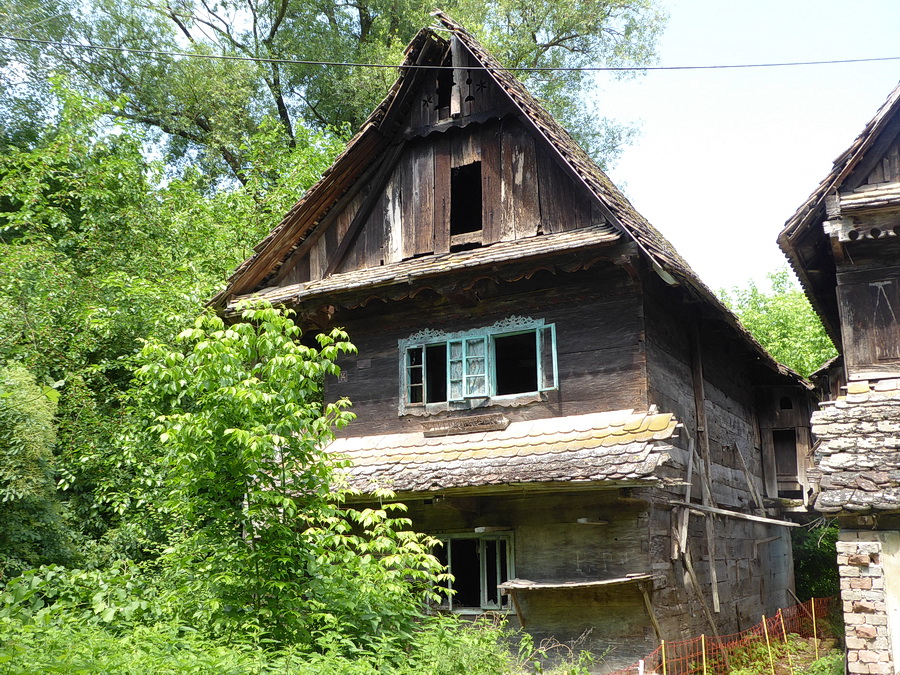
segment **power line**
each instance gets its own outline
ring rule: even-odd
[[[0,35],[0,40],[5,40],[50,46],[65,47],[78,49],[164,57],[177,57],[280,64],[367,68],[382,68],[395,69],[402,66],[395,64],[366,63],[288,59],[225,55],[203,54],[84,44]],[[742,64],[697,65],[679,66],[597,66],[575,67],[501,67],[502,70],[518,72],[562,72],[571,71],[594,72],[662,71],[711,70],[786,67],[846,64],[891,61],[900,60],[900,56],[867,58]],[[404,68],[428,70],[453,69],[453,66],[435,65],[403,65]],[[467,67],[467,70],[476,70],[489,69],[482,66]]]

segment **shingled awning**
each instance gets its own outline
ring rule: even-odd
[[[510,423],[504,430],[430,437],[423,432],[343,438],[335,440],[328,448],[330,453],[347,458],[352,464],[346,471],[349,486],[366,493],[380,487],[402,492],[430,492],[458,488],[553,482],[603,482],[626,483],[656,480],[655,471],[668,457],[666,440],[673,436],[678,422],[670,413],[616,411]]]
[[[854,382],[849,385],[847,395],[826,403],[812,417],[813,431],[821,442],[817,450],[817,464],[821,474],[820,487],[821,491],[815,503],[816,510],[826,513],[855,513],[900,511],[900,379],[880,380],[871,386],[868,382]]]
[[[489,267],[499,262],[512,259],[523,261],[555,253],[575,251],[611,244],[619,240],[619,235],[607,226],[594,226],[573,231],[532,237],[508,242],[498,242],[488,246],[467,251],[448,253],[407,260],[383,266],[336,274],[321,280],[270,288],[245,296],[233,297],[226,311],[232,314],[241,300],[256,297],[264,299],[274,304],[301,301],[312,297],[327,296],[398,284],[406,284],[452,272]]]

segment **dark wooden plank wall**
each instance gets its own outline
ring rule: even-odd
[[[460,122],[468,117],[491,111],[508,104],[508,97],[481,68],[474,68],[476,62],[460,43],[454,37],[452,47],[452,61],[448,58],[444,64],[454,66],[450,105],[442,108],[439,107],[439,82],[440,74],[436,69],[425,75],[420,91],[417,96],[418,100],[412,107],[406,127],[407,132],[421,131],[452,118]]]
[[[718,516],[713,519],[715,564],[720,611],[713,614],[719,633],[724,634],[737,632],[759,623],[761,615],[773,616],[779,608],[794,604],[787,589],[793,588],[793,570],[789,529],[780,526]],[[703,633],[709,636],[711,631],[698,594],[691,585],[681,561],[673,562],[671,558],[671,535],[675,522],[674,511],[667,502],[683,499],[683,488],[634,490],[634,497],[645,497],[655,505],[648,511],[650,568],[663,579],[656,583],[652,598],[665,640],[690,639]],[[706,529],[706,516],[691,515],[688,533],[688,544],[703,598],[712,611],[712,585],[710,571],[710,550]]]
[[[721,504],[733,507],[745,507],[751,503],[752,497],[739,459],[733,449],[734,442],[740,446],[751,471],[758,482],[762,472],[762,456],[755,402],[755,392],[746,363],[746,356],[736,342],[712,323],[701,322],[699,330],[703,363],[706,420],[712,463],[711,472],[715,500]],[[691,368],[690,323],[695,320],[695,306],[676,302],[673,290],[664,287],[652,278],[644,295],[647,338],[647,363],[650,398],[661,410],[673,412],[684,423],[686,430],[694,439],[699,452]]]
[[[376,201],[364,225],[337,268],[338,273],[379,266],[418,256],[449,252],[450,246],[451,171],[454,167],[481,161],[482,183],[482,244],[520,239],[543,233],[563,232],[604,222],[603,217],[583,187],[575,185],[569,176],[561,169],[551,151],[539,144],[517,119],[510,117],[482,124],[473,124],[463,129],[453,129],[409,142],[383,192]],[[286,264],[295,266],[279,283],[288,284],[320,279],[367,194],[364,188],[310,249],[307,262],[290,260]]]
[[[328,401],[344,395],[352,401],[357,420],[341,432],[345,435],[366,435],[420,430],[421,417],[399,415],[399,364],[398,341],[424,328],[453,331],[484,327],[511,316],[539,317],[556,324],[560,390],[548,393],[546,401],[517,408],[502,407],[478,409],[485,412],[499,411],[514,420],[577,414],[629,408],[647,409],[646,382],[644,373],[642,305],[638,286],[619,268],[609,264],[599,264],[589,270],[565,276],[564,281],[546,271],[537,272],[531,279],[510,283],[480,282],[476,290],[480,300],[474,307],[456,305],[432,292],[422,292],[412,299],[386,306],[376,300],[360,310],[339,312],[335,322],[346,327],[360,354],[342,359],[343,381],[329,380],[326,385]]]
[[[430,504],[420,500],[405,500],[414,529],[432,534],[473,534],[476,527],[507,529],[513,533],[515,577],[537,581],[597,580],[622,577],[628,574],[649,572],[648,527],[647,505],[618,499],[620,492],[614,489],[589,491],[569,490],[562,484],[560,492],[526,492],[510,495],[485,495],[466,497],[444,496]],[[656,648],[655,635],[638,589],[632,586],[617,586],[603,590],[551,590],[520,593],[519,598],[527,630],[537,641],[552,637],[562,642],[578,639],[585,631],[591,631],[581,648],[601,653],[612,647],[603,664],[610,667],[626,667]],[[579,524],[580,517],[608,524]],[[514,615],[510,623],[518,624]]]
[[[849,256],[838,268],[838,297],[842,319],[842,338],[846,368],[851,377],[896,377],[900,372],[900,313],[900,267],[896,264],[900,256],[900,244],[895,237],[849,243],[847,247]]]
[[[865,180],[865,184],[869,185],[873,185],[900,181],[900,142],[894,142],[888,149],[881,161],[877,162]]]

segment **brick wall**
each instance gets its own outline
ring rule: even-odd
[[[871,531],[846,530],[841,532],[837,547],[837,553],[840,575],[849,669],[850,674],[866,674],[891,675],[895,672],[892,654],[884,559],[884,542],[879,532]]]

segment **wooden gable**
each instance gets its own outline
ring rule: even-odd
[[[900,375],[900,208],[900,88],[897,88],[851,146],[836,162],[832,171],[780,235],[779,242],[791,260],[808,294],[835,342],[841,346],[848,380],[891,378]]]
[[[453,70],[434,70],[421,79],[399,139],[386,150],[378,168],[360,177],[350,192],[355,196],[334,207],[302,246],[298,247],[269,285],[278,286],[316,281],[331,275],[387,265],[422,256],[465,250],[500,242],[579,229],[606,222],[589,191],[571,179],[544,140],[536,137],[520,120],[509,97],[461,45],[453,39]]]

